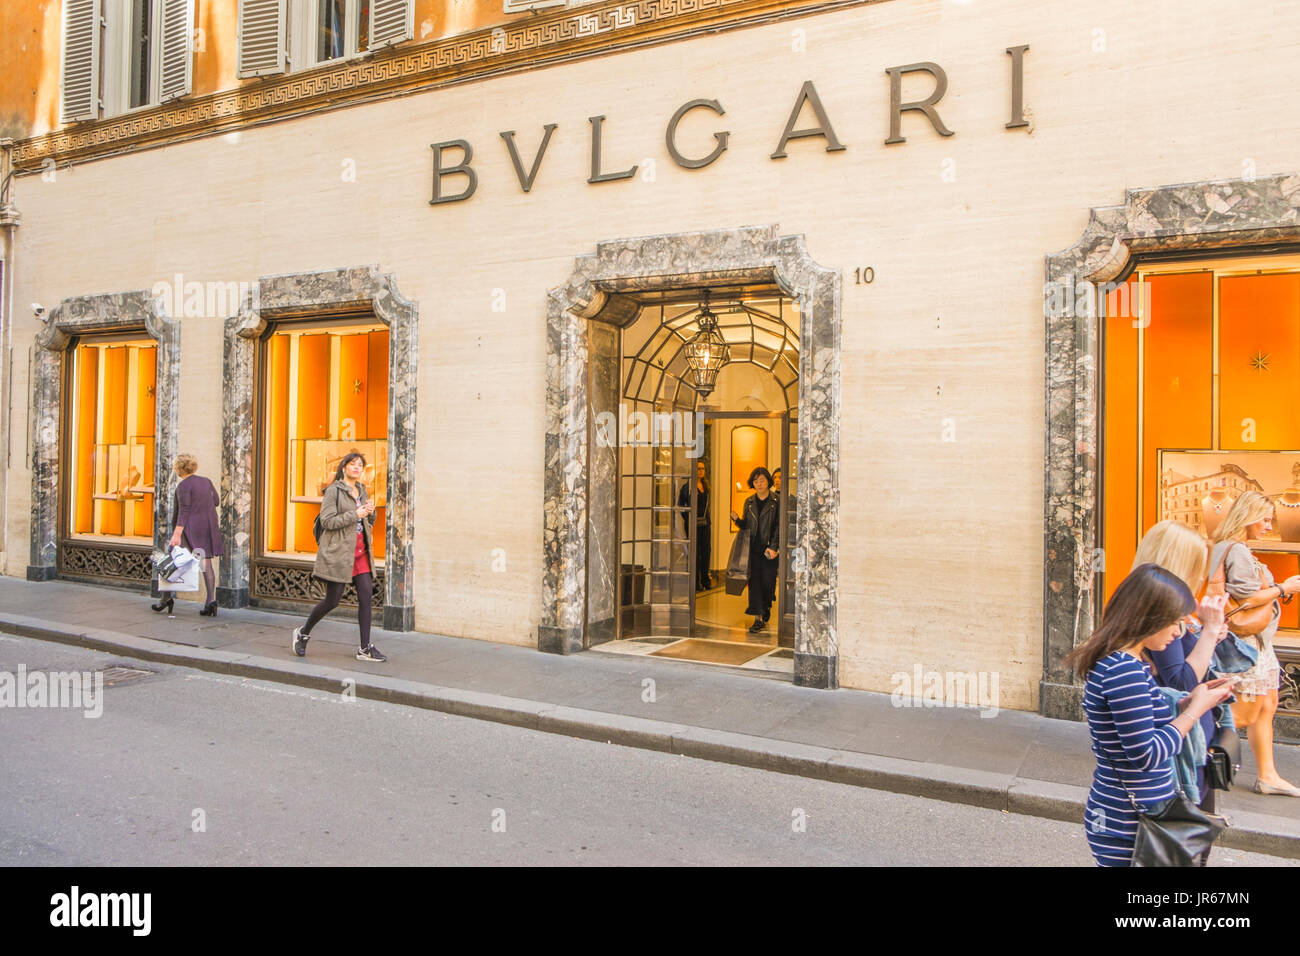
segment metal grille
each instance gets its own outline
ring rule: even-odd
[[[312,568],[256,563],[253,581],[253,597],[292,601],[313,605],[323,599],[325,592],[324,584],[320,580],[312,577]],[[383,608],[385,588],[385,574],[381,569],[372,572],[372,609]],[[355,588],[349,584],[342,595],[341,605],[354,607],[358,604]]]
[[[156,672],[148,670],[118,666],[107,667],[103,672],[104,685],[109,687],[118,686],[124,683],[151,676]]]
[[[1300,658],[1294,656],[1296,652],[1281,648],[1276,648],[1282,671],[1279,693],[1279,711],[1295,714],[1300,714],[1300,695],[1297,691],[1300,684]]]
[[[65,541],[59,549],[60,574],[98,578],[118,582],[149,584],[152,576],[150,553],[145,551],[83,546]]]

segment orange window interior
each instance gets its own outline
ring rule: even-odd
[[[755,492],[746,484],[753,469],[766,466],[768,459],[767,453],[768,435],[767,430],[751,425],[741,425],[733,428],[731,435],[731,509],[743,517],[743,509],[746,499]]]
[[[1300,452],[1300,417],[1293,412],[1300,400],[1300,271],[1250,273],[1228,264],[1187,265],[1186,271],[1134,275],[1123,288],[1108,294],[1102,346],[1102,506],[1103,600],[1107,600],[1130,569],[1141,534],[1160,518],[1160,452]],[[1265,541],[1255,551],[1279,580],[1297,572],[1300,557],[1281,542]],[[1298,607],[1284,605],[1282,627],[1300,627]],[[1215,414],[1216,384],[1216,283],[1217,287],[1217,421]],[[1235,462],[1258,469],[1245,454]],[[1268,495],[1282,490],[1269,486]]]
[[[69,487],[68,529],[72,535],[97,536],[152,542],[154,521],[156,345],[150,340],[121,340],[77,344],[72,354],[69,451],[72,459]]]
[[[372,536],[375,558],[381,561],[385,553],[385,540],[388,380],[388,330],[372,326],[332,326],[321,328],[288,328],[271,334],[265,346],[264,409],[264,550],[269,554],[313,556],[317,549],[313,528],[324,490],[332,481],[340,459],[352,450],[364,454],[367,466],[363,481],[371,498],[378,502]]]

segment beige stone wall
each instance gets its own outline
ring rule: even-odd
[[[28,176],[15,186],[22,214],[15,303],[52,305],[65,296],[149,287],[175,273],[216,282],[374,262],[421,306],[416,623],[421,630],[529,645],[540,616],[545,295],[599,239],[758,224],[805,235],[813,257],[843,274],[842,523],[840,533],[840,674],[844,686],[891,691],[891,674],[914,669],[999,672],[1003,707],[1034,708],[1041,669],[1043,406],[1042,256],[1079,238],[1091,206],[1118,203],[1126,187],[1271,174],[1300,168],[1300,130],[1292,120],[1300,7],[1203,0],[1133,4],[900,0],[461,86],[60,171],[53,184]],[[212,474],[220,455],[221,320],[185,319],[181,444]],[[906,144],[888,147],[886,66],[937,60],[952,83],[939,111],[956,136],[941,140],[918,115],[904,117]],[[430,208],[430,142],[457,138],[473,142],[480,192],[466,203]],[[787,160],[769,160],[801,82],[814,80],[847,151],[827,154],[816,140],[793,141]],[[693,114],[681,130],[683,147],[706,153],[713,129],[731,129],[731,149],[712,168],[677,169],[664,151],[664,124],[677,106],[695,97],[718,97],[728,115]],[[22,576],[27,560],[26,429],[13,431],[5,573]],[[559,124],[531,195],[520,193],[498,132],[514,128],[528,158],[546,122]],[[588,186],[588,117],[604,113],[607,170],[653,161],[653,177]],[[1009,45],[1028,42],[1025,97],[1035,128],[1007,132]],[[22,317],[15,328],[15,421],[26,422],[27,354],[35,323]],[[874,267],[874,284],[853,285],[857,266]],[[506,549],[506,571],[493,571],[492,549]],[[505,311],[493,311],[494,290],[504,290]],[[948,418],[957,441],[940,440]]]

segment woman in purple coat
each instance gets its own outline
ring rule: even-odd
[[[203,556],[203,575],[206,588],[206,603],[200,614],[206,616],[216,616],[215,579],[211,558],[225,555],[217,515],[218,495],[210,479],[196,475],[198,461],[192,454],[178,454],[174,463],[174,471],[180,479],[174,494],[173,509],[174,528],[169,543],[169,548],[180,544]],[[152,606],[155,611],[172,610],[174,598],[169,596]]]

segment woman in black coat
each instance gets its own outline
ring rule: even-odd
[[[697,500],[696,519],[697,536],[696,551],[696,591],[707,591],[713,586],[710,566],[712,532],[710,494],[711,487],[708,481],[706,463],[701,460],[696,463]],[[678,505],[681,509],[685,532],[688,536],[691,528],[685,523],[689,521],[690,487],[689,482],[682,485],[678,498]]]
[[[197,460],[192,454],[177,454],[173,469],[180,480],[174,493],[172,514],[174,527],[169,543],[169,549],[181,545],[203,556],[203,574],[206,591],[206,603],[200,614],[204,616],[215,616],[217,612],[215,596],[215,575],[211,558],[224,556],[223,540],[220,532],[217,511],[219,499],[215,488],[210,480],[197,474]],[[171,613],[174,607],[174,599],[170,594],[151,607],[155,611]]]
[[[780,521],[778,496],[771,491],[772,475],[766,468],[760,466],[752,470],[747,484],[756,491],[745,500],[743,518],[731,511],[731,517],[738,527],[750,533],[748,579],[749,603],[746,613],[755,615],[755,620],[749,631],[756,633],[762,631],[770,618],[770,609],[775,598],[779,564]]]

